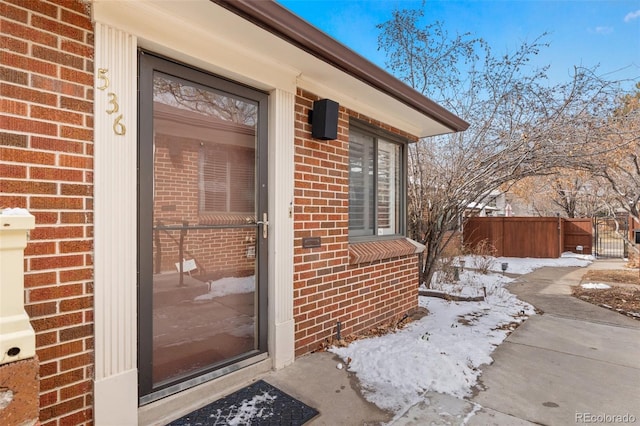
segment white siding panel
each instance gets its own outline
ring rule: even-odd
[[[137,378],[136,365],[137,305],[136,301],[137,251],[136,201],[137,197],[137,102],[136,55],[137,41],[134,36],[97,22],[95,28],[95,46],[94,163],[94,286],[95,320],[95,424],[112,424],[116,421],[122,424],[137,424]]]

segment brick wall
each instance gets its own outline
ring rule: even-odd
[[[22,360],[0,365],[0,424],[5,425],[31,425],[37,423],[39,411],[38,402],[38,373],[39,365],[37,357],[27,358]]]
[[[319,98],[299,89],[296,100],[294,247],[294,307],[296,352],[297,356],[316,350],[323,342],[335,336],[337,321],[341,322],[343,336],[363,332],[377,325],[401,316],[417,306],[418,272],[416,255],[391,255],[384,259],[354,263],[353,245],[349,246],[348,233],[349,149],[348,145],[349,117],[354,116],[386,130],[399,134],[411,140],[416,138],[340,107],[338,140],[313,140],[307,118],[314,100]],[[303,237],[321,237],[322,245],[318,248],[302,248]],[[367,242],[372,250],[385,249]]]
[[[40,419],[42,426],[91,423],[92,413],[93,320],[92,310],[93,144],[93,33],[89,10],[82,1],[0,0],[0,39],[3,49],[0,54],[0,207],[26,207],[37,219],[25,252],[26,261],[25,292],[26,308],[36,332],[37,355],[40,361]]]

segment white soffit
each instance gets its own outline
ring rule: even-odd
[[[122,1],[94,0],[94,19],[126,31],[138,37],[139,46],[265,91],[277,88],[293,92],[299,87],[324,98],[330,98],[345,107],[416,136],[428,136],[452,132],[449,128],[405,104],[334,67],[237,15],[207,0],[164,0],[160,1],[126,0]]]

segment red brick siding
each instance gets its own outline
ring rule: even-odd
[[[36,0],[26,1],[0,0],[0,39],[3,47],[0,56],[0,207],[25,207],[36,217],[36,224],[25,252],[25,293],[26,307],[36,333],[37,354],[40,361],[40,421],[42,425],[92,424],[93,330],[92,236],[93,218],[93,116],[92,112],[93,52],[93,33],[89,10],[84,2],[71,0],[59,1]]]
[[[338,139],[328,141],[312,139],[307,117],[316,95],[299,90],[296,97],[294,212],[294,306],[296,356],[316,350],[327,339],[335,336],[337,320],[341,322],[343,335],[362,332],[386,321],[399,317],[417,306],[418,275],[416,255],[406,255],[365,263],[350,265],[348,234],[349,149],[348,144],[349,116],[355,117],[412,140],[417,138],[340,107]],[[302,248],[302,237],[321,237],[322,247],[308,249]]]

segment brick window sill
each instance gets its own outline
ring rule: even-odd
[[[421,253],[426,248],[421,244],[408,238],[399,238],[401,239],[370,241],[366,242],[354,243],[349,244],[349,264],[353,265],[362,263],[366,263],[393,258],[411,255]]]

